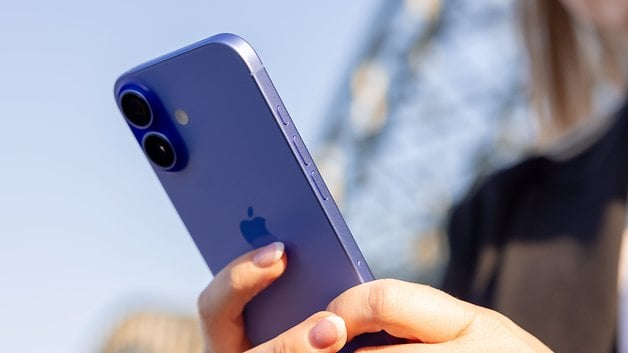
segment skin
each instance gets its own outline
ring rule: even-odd
[[[318,312],[296,326],[264,344],[254,347],[248,342],[243,325],[243,310],[246,303],[285,271],[288,257],[283,253],[261,266],[254,261],[256,255],[274,251],[271,246],[245,254],[220,271],[200,296],[198,302],[207,353],[334,353],[339,351],[348,340],[362,333],[384,330],[395,336],[407,339],[409,343],[382,347],[369,347],[358,350],[365,353],[437,353],[470,352],[501,353],[552,352],[541,342],[499,313],[455,299],[443,292],[427,286],[389,279],[374,281],[351,288],[333,300],[325,311]]]
[[[336,352],[342,348],[348,339],[344,321],[331,312],[319,312],[270,341],[252,348],[245,334],[243,323],[243,310],[246,303],[280,276],[286,270],[287,262],[282,245],[277,249],[272,244],[264,248],[253,251],[242,256],[232,262],[217,274],[209,285],[201,294],[198,300],[198,304],[205,341],[205,353],[212,353],[315,353]],[[339,322],[339,326],[329,322],[330,317]],[[266,261],[257,261],[261,257]]]
[[[375,281],[357,286],[346,291],[329,303],[326,311],[318,312],[296,326],[267,342],[255,347],[247,340],[243,324],[243,310],[247,302],[269,285],[285,271],[288,261],[281,244],[273,244],[246,254],[235,260],[219,273],[199,297],[198,303],[206,346],[206,353],[334,353],[339,351],[348,340],[361,333],[385,330],[395,336],[407,339],[409,343],[380,347],[361,348],[359,352],[378,353],[501,353],[552,352],[544,344],[504,316],[497,312],[461,301],[442,292],[427,286],[389,279]],[[564,6],[581,21],[598,27],[621,38],[628,38],[628,0],[561,0]]]

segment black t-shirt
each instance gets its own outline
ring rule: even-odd
[[[540,156],[529,158],[490,177],[454,210],[449,223],[450,260],[443,288],[456,297],[499,311],[536,336],[556,352],[581,353],[605,353],[614,351],[618,306],[617,286],[619,253],[625,220],[628,185],[628,107],[624,106],[603,135],[594,143],[572,158],[559,161]]]

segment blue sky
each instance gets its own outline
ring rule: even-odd
[[[211,277],[117,110],[113,101],[112,86],[116,76],[134,65],[216,33],[233,31],[250,41],[257,50],[306,141],[313,137],[332,96],[379,6],[380,0],[326,1],[322,2],[262,1],[113,1],[101,2],[71,1],[6,1],[0,7],[0,352],[74,353],[94,351],[108,327],[127,309],[156,307],[193,312],[197,295]]]

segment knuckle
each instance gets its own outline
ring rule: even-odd
[[[487,308],[479,307],[476,312],[469,313],[470,318],[467,325],[464,330],[461,331],[461,334],[471,331],[477,336],[481,337],[493,334],[500,331],[507,326],[506,317],[493,310]]]
[[[373,281],[369,289],[367,298],[368,306],[371,311],[371,314],[373,318],[384,322],[390,314],[393,308],[395,295],[394,292],[393,280],[388,279]]]
[[[238,295],[246,294],[255,290],[260,284],[258,279],[255,279],[253,275],[242,266],[235,266],[230,268],[227,274],[227,285],[229,292]]]
[[[291,348],[287,341],[284,337],[279,337],[281,338],[276,339],[269,353],[292,353],[293,349],[291,349]]]
[[[494,329],[499,329],[511,327],[512,325],[516,325],[515,323],[506,316],[496,311],[486,309],[488,310],[487,319],[492,323],[492,327],[496,328]]]
[[[228,286],[231,290],[233,292],[239,292],[243,290],[244,286],[244,280],[240,270],[239,272],[237,268],[238,267],[234,267],[229,269],[227,279]]]
[[[481,307],[477,307],[477,311],[476,315],[477,315],[484,320],[496,323],[501,322],[505,320],[505,317],[498,312],[494,310],[479,306]]]

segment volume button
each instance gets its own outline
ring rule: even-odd
[[[317,171],[312,171],[311,174],[312,179],[319,194],[323,199],[324,200],[328,200],[330,197],[330,193],[321,177]]]
[[[309,155],[303,142],[299,137],[298,135],[294,135],[293,138],[293,142],[296,150],[302,162],[306,167],[310,165],[312,161]]]
[[[282,105],[277,105],[276,108],[277,113],[283,125],[285,126],[289,125],[290,122],[290,118],[285,109]]]

